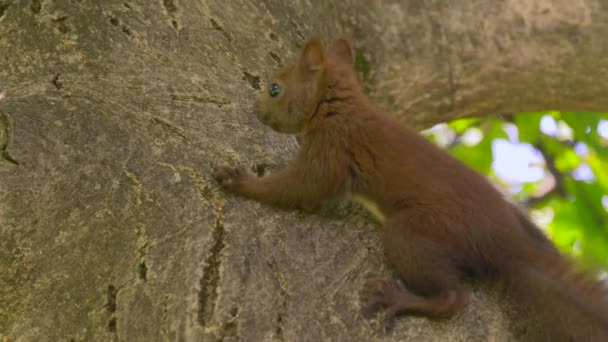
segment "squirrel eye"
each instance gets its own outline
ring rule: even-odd
[[[274,83],[272,83],[269,88],[269,94],[271,97],[275,97],[279,95],[280,94],[281,88],[278,84]]]

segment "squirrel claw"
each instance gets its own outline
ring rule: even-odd
[[[223,187],[230,189],[228,190],[233,190],[237,185],[238,181],[245,176],[241,169],[226,167],[222,167],[213,174],[213,176],[218,183]]]
[[[374,316],[383,308],[385,309],[383,324],[384,332],[389,333],[393,330],[396,322],[396,317],[407,304],[404,299],[409,296],[409,292],[405,286],[400,280],[393,282],[382,280],[378,280],[367,283],[365,291],[369,296],[365,304],[361,310],[361,314],[366,318],[370,318]]]
[[[391,333],[394,329],[396,322],[396,313],[392,310],[387,310],[386,314],[385,312],[385,317],[383,321],[384,332],[387,334]]]
[[[379,298],[374,298],[364,305],[361,311],[362,316],[368,319],[373,317],[380,311],[383,306],[383,304]]]

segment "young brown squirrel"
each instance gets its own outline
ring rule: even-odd
[[[274,206],[286,208],[308,207],[332,198],[350,198],[363,204],[371,210],[383,225],[381,232],[386,256],[399,275],[399,281],[372,281],[367,286],[368,301],[362,311],[367,316],[374,314],[382,307],[386,308],[384,324],[387,329],[392,328],[396,314],[415,314],[435,318],[449,318],[464,307],[468,300],[468,290],[463,284],[463,278],[468,277],[500,281],[509,289],[516,301],[539,313],[543,327],[542,338],[554,341],[608,341],[608,301],[604,288],[589,274],[579,272],[568,258],[561,255],[541,231],[482,176],[371,103],[361,90],[354,68],[353,48],[349,38],[338,38],[326,51],[318,38],[305,42],[296,63],[277,70],[255,105],[257,117],[278,132],[300,135],[301,147],[295,160],[282,171],[265,177],[254,177],[236,169],[223,167],[214,174],[221,186],[235,193]]]

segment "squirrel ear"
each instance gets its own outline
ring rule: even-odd
[[[349,35],[348,35],[335,39],[328,50],[328,54],[337,59],[350,65],[354,64],[354,55],[353,38]]]
[[[320,70],[324,67],[325,61],[325,53],[321,41],[317,38],[312,38],[307,40],[301,50],[300,59],[300,66],[306,71],[316,71]]]

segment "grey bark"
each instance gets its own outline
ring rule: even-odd
[[[360,289],[370,273],[390,277],[374,224],[363,218],[358,209],[344,204],[329,211],[331,215],[279,211],[222,193],[209,175],[219,164],[242,165],[261,172],[283,166],[297,148],[294,139],[273,132],[256,121],[249,109],[267,73],[293,56],[300,42],[313,32],[329,39],[343,32],[353,32],[358,44],[358,69],[370,96],[418,128],[457,117],[502,112],[552,109],[600,111],[608,109],[608,2],[604,0],[511,1],[345,1],[332,5],[319,2],[167,0],[84,1],[0,0],[0,201],[0,340],[21,341],[157,341],[226,341],[511,340],[520,333],[498,291],[474,288],[471,306],[448,322],[433,322],[420,318],[403,318],[392,335],[381,335],[378,320],[367,321],[358,314]]]

